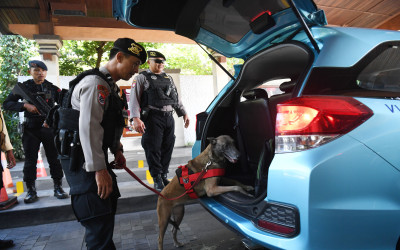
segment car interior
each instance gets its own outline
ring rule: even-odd
[[[236,192],[232,192],[221,195],[216,198],[221,202],[233,204],[251,204],[263,199],[267,194],[267,182],[268,168],[274,155],[275,118],[276,114],[276,104],[296,96],[297,87],[296,83],[301,81],[311,64],[313,55],[303,44],[296,42],[289,43],[276,45],[254,55],[245,62],[232,88],[225,95],[208,116],[202,114],[198,119],[204,125],[202,138],[215,137],[224,134],[228,134],[234,138],[241,155],[239,161],[234,165],[230,163],[226,170],[226,177],[237,180],[247,185],[253,186],[255,190],[249,197]],[[283,83],[278,87],[284,93],[268,97],[267,91],[259,87],[266,81],[285,78],[290,80]],[[202,150],[208,145],[207,140],[202,140]]]

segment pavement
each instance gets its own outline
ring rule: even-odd
[[[56,199],[53,195],[53,184],[45,157],[42,162],[48,176],[37,178],[36,185],[38,191],[39,201],[28,205],[23,202],[26,192],[20,193],[12,193],[14,188],[8,188],[9,198],[17,195],[18,203],[7,210],[0,210],[0,239],[14,239],[15,245],[12,249],[86,249],[84,238],[84,229],[76,220],[70,205],[70,199]],[[115,170],[121,195],[118,205],[114,235],[114,239],[117,249],[157,249],[158,226],[156,210],[157,195],[144,187],[130,176],[125,170]],[[181,249],[243,249],[241,242],[241,237],[229,230],[205,210],[196,200],[186,206],[186,212],[177,238],[186,245]],[[127,160],[127,165],[140,179],[153,188],[153,182],[148,172],[148,168],[143,150],[138,147],[126,148],[124,154]],[[169,170],[168,178],[172,178],[177,167],[187,163],[191,158],[191,147],[175,147]],[[18,182],[22,182],[22,176],[23,162],[18,162],[16,166],[10,171],[14,185]],[[165,239],[165,249],[176,249],[173,245],[171,234],[167,232]],[[63,186],[65,191],[69,192],[68,185],[64,177]]]

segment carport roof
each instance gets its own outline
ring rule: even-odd
[[[119,37],[129,36],[140,42],[190,43],[191,40],[168,31],[145,30],[133,28],[124,22],[115,20],[112,16],[112,0],[0,0],[0,35],[19,34],[32,40],[34,34],[47,35],[57,35],[63,40],[93,40],[112,41]],[[400,0],[314,0],[319,9],[323,9],[326,13],[329,25],[400,30]]]

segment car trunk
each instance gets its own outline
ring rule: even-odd
[[[235,165],[231,164],[227,167],[226,176],[239,181],[247,185],[253,186],[255,190],[250,197],[234,192],[224,194],[216,197],[217,200],[230,206],[250,204],[262,199],[267,195],[268,168],[274,155],[275,118],[277,104],[296,95],[296,91],[300,86],[304,75],[311,64],[313,56],[309,49],[303,44],[298,41],[274,46],[258,53],[245,62],[233,86],[221,97],[216,106],[209,114],[205,113],[198,115],[198,129],[203,131],[202,151],[208,144],[207,138],[226,134],[233,137],[241,154],[240,160]],[[280,85],[283,93],[270,97],[262,87],[263,83],[276,79],[291,79],[287,82]],[[202,131],[197,131],[199,136]]]

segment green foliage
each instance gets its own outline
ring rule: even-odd
[[[59,59],[60,75],[68,76],[77,75],[83,71],[92,68],[98,67],[107,61],[109,56],[109,52],[113,46],[113,42],[95,41],[83,41],[63,40],[63,46],[60,50],[61,55]]]
[[[162,53],[166,56],[167,60],[166,69],[181,69],[181,75],[212,75],[212,61],[208,56],[198,45],[176,44],[147,43],[141,43],[148,50],[156,50]],[[244,60],[235,58],[227,58],[227,70],[233,74],[233,64],[242,64]],[[140,68],[146,68],[149,66],[147,64],[143,64]],[[213,51],[209,51],[210,54]]]
[[[63,41],[63,46],[60,51],[61,55],[59,63],[60,65],[60,75],[76,75],[87,69],[98,67],[106,62],[109,56],[109,52],[113,46],[113,42],[85,41]],[[167,58],[166,69],[181,69],[181,74],[186,75],[208,75],[212,74],[212,62],[204,51],[197,45],[175,44],[149,43],[139,43],[148,50],[156,50],[162,52]],[[242,59],[228,58],[227,63],[229,71],[233,74],[233,64],[242,63]],[[144,69],[149,67],[146,63],[140,66],[140,68]]]
[[[4,101],[17,81],[18,76],[27,74],[28,67],[27,66],[29,60],[33,57],[38,55],[37,48],[37,44],[20,36],[12,35],[4,35],[0,37],[0,104]],[[19,116],[17,112],[4,111],[4,115],[9,135],[14,148],[14,156],[19,159],[23,158],[23,153],[21,136],[18,132],[18,128]]]

